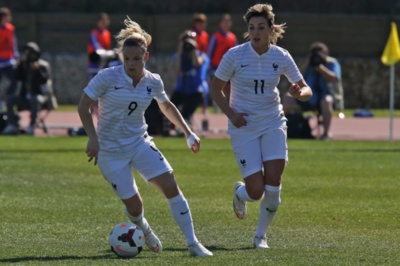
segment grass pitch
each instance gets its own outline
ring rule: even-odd
[[[258,219],[258,203],[249,203],[248,208],[248,218],[242,222],[236,219],[231,209],[234,183],[241,178],[228,140],[202,139],[202,151],[194,156],[188,150],[184,139],[155,138],[157,144],[174,168],[176,178],[190,205],[198,238],[214,253],[214,257],[203,259],[189,256],[183,236],[172,218],[166,201],[154,187],[148,185],[135,173],[144,202],[145,214],[152,227],[163,243],[164,251],[156,256],[147,247],[135,259],[118,259],[108,248],[108,234],[114,225],[127,220],[123,213],[123,206],[103,179],[98,168],[88,163],[84,151],[87,139],[83,137],[34,138],[21,136],[17,137],[0,137],[0,264],[23,265],[219,265],[400,265],[400,192],[399,142],[365,142],[298,140],[289,140],[289,163],[286,168],[283,179],[282,204],[268,233],[270,250],[256,250],[252,248],[252,239]]]

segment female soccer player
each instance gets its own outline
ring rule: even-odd
[[[215,74],[211,87],[211,94],[214,100],[229,119],[228,131],[237,163],[245,182],[237,182],[234,187],[233,209],[238,219],[244,219],[246,215],[246,203],[261,199],[259,222],[253,241],[255,247],[261,249],[268,248],[266,236],[267,230],[273,219],[280,203],[281,178],[285,165],[288,160],[287,147],[287,134],[286,119],[283,112],[277,87],[281,75],[285,75],[292,84],[289,89],[290,94],[302,101],[308,100],[312,95],[311,90],[304,80],[295,63],[288,51],[276,45],[278,38],[282,38],[284,31],[285,24],[274,24],[274,15],[271,4],[256,4],[248,9],[244,17],[248,27],[245,37],[250,41],[232,48],[224,56]],[[231,90],[229,103],[222,90],[229,80],[231,84]]]
[[[79,115],[89,138],[86,150],[89,162],[94,159],[94,164],[98,164],[103,175],[115,192],[125,205],[125,212],[129,219],[143,230],[146,244],[153,252],[158,253],[162,251],[162,244],[150,227],[144,216],[143,203],[134,179],[131,167],[135,168],[146,181],[156,186],[164,195],[168,201],[170,209],[175,220],[180,227],[187,241],[189,252],[195,256],[206,257],[214,255],[198,241],[195,235],[191,214],[188,203],[179,188],[174,178],[173,171],[167,160],[157,148],[152,139],[147,133],[147,125],[144,118],[144,113],[153,98],[157,100],[159,106],[164,115],[184,133],[189,147],[194,154],[200,150],[200,140],[190,129],[175,106],[170,102],[164,90],[163,83],[159,75],[150,72],[144,68],[149,56],[147,49],[151,42],[151,36],[142,29],[139,24],[127,18],[124,22],[126,27],[120,31],[116,38],[123,56],[123,65],[102,70],[93,78],[85,89],[78,108]],[[89,109],[91,104],[99,99],[99,116],[97,133]]]

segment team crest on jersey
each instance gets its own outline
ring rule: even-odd
[[[151,87],[147,87],[147,92],[150,96],[152,89]]]
[[[240,159],[240,162],[243,168],[244,167],[245,169],[246,165],[246,160],[244,159]]]
[[[276,71],[277,71],[279,66],[277,65],[279,64],[273,63],[272,66],[275,72]]]

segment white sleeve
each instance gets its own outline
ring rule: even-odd
[[[303,77],[296,64],[293,59],[291,55],[287,52],[285,59],[285,70],[284,74],[291,83],[294,83],[299,81],[303,79]]]
[[[108,86],[107,77],[107,72],[103,70],[102,70],[92,78],[87,86],[84,90],[84,91],[89,97],[90,98],[95,101],[104,94]]]
[[[159,85],[156,89],[156,93],[153,98],[157,101],[157,102],[162,103],[166,102],[168,99],[168,97],[164,89],[164,85],[162,80],[160,77],[159,81]]]

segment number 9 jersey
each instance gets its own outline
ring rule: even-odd
[[[282,118],[283,114],[281,102],[277,86],[280,80],[280,75],[285,75],[291,83],[298,82],[303,78],[297,66],[288,51],[271,43],[269,50],[260,56],[253,48],[250,42],[245,43],[231,48],[224,56],[216,71],[215,76],[224,81],[230,81],[231,86],[230,105],[233,110],[238,113],[247,113],[246,119],[248,123],[246,127],[241,128],[237,128],[229,122],[229,132],[233,133],[237,131],[250,131],[266,129],[266,127],[277,120]]]
[[[84,91],[92,100],[99,101],[99,111],[97,132],[101,150],[111,152],[118,152],[131,151],[145,134],[148,127],[145,120],[144,113],[154,97],[156,101],[163,103],[169,99],[165,92],[163,83],[160,76],[144,69],[145,74],[134,88],[133,81],[126,73],[123,65],[113,67],[101,70],[88,84]]]

